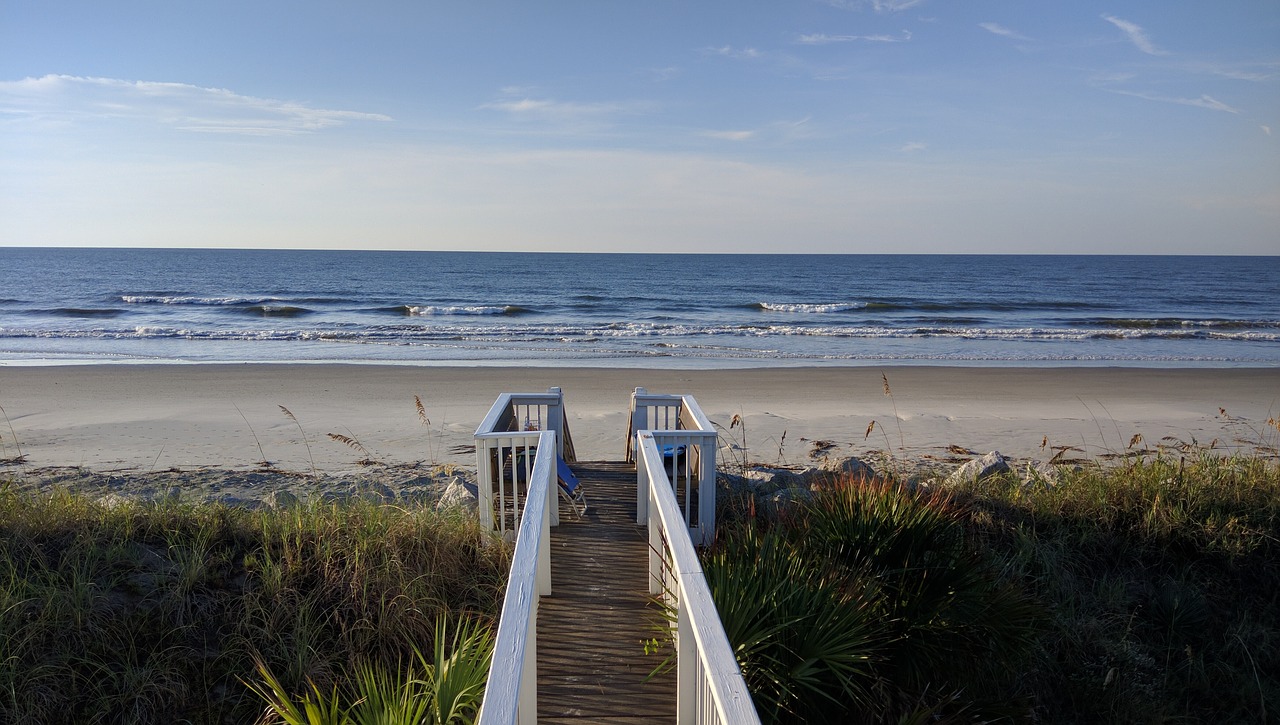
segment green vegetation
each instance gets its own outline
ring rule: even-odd
[[[968,715],[986,720],[1016,711],[1016,704],[995,695],[1013,684],[1018,666],[1030,655],[1040,611],[1020,589],[1001,579],[989,561],[967,546],[961,520],[945,497],[907,492],[894,486],[836,478],[809,503],[776,520],[749,519],[722,533],[722,539],[702,557],[708,581],[762,719],[768,722],[869,722]]]
[[[335,693],[334,708],[362,723],[351,703],[377,691],[387,700],[429,690],[438,713],[473,714],[475,692],[463,673],[475,669],[475,650],[489,650],[488,631],[499,606],[510,553],[479,530],[473,516],[454,517],[363,502],[256,511],[213,504],[100,502],[65,493],[36,497],[0,487],[0,722],[254,723],[270,703],[277,714],[288,699]],[[446,640],[446,617],[455,633]]]
[[[1183,457],[1135,456],[1125,463],[1061,470],[1056,483],[1005,475],[964,483],[944,492],[887,481],[834,479],[808,502],[768,516],[738,511],[703,558],[708,580],[763,720],[781,722],[1259,722],[1280,709],[1280,466],[1266,448],[1252,455]]]
[[[1050,606],[1051,616],[1039,640],[1036,665],[1026,673],[1021,689],[1032,696],[1039,716],[1061,722],[1263,722],[1280,709],[1280,467],[1274,458],[1257,455],[1224,457],[1207,453],[1196,458],[1158,458],[1067,473],[1057,487],[1027,487],[1007,476],[973,483],[956,492],[967,512],[965,520],[974,542],[1004,565],[1007,579],[1021,583]]]
[[[270,672],[264,664],[258,662],[258,671],[266,685],[249,684],[269,704],[270,714],[287,725],[444,725],[473,722],[480,706],[494,647],[493,629],[473,619],[450,638],[443,617],[436,627],[433,657],[429,658],[414,646],[414,659],[405,672],[389,671],[379,666],[365,663],[357,667],[353,682],[342,692],[335,686],[326,696],[315,683],[310,683],[310,691],[301,696],[301,704]]]

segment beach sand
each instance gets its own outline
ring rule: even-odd
[[[630,391],[640,385],[655,393],[693,393],[711,420],[727,428],[735,414],[746,424],[724,433],[747,448],[753,461],[805,464],[814,440],[833,441],[835,455],[864,455],[888,448],[902,458],[955,460],[950,445],[982,453],[996,449],[1019,460],[1050,459],[1054,446],[1071,446],[1070,458],[1094,458],[1125,449],[1137,433],[1149,448],[1165,440],[1234,445],[1238,438],[1256,443],[1269,416],[1280,414],[1280,369],[986,368],[931,367],[787,368],[739,370],[652,370],[585,368],[226,364],[0,367],[0,401],[10,422],[0,421],[0,458],[11,458],[20,444],[27,470],[71,466],[114,472],[218,468],[248,471],[264,458],[289,471],[354,471],[363,454],[328,437],[329,432],[358,440],[375,459],[391,464],[450,462],[475,465],[464,447],[499,392],[541,392],[554,385],[563,388],[574,442],[581,460],[622,458]],[[413,396],[422,399],[431,427],[420,423]],[[885,395],[884,375],[893,394]]]

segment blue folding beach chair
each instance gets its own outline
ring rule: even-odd
[[[559,494],[572,508],[576,518],[580,519],[587,512],[587,504],[581,484],[564,459],[557,454],[557,479]],[[521,484],[527,484],[528,478],[525,463],[525,455],[516,456],[512,469],[514,480]],[[530,448],[531,452],[537,448]]]
[[[587,505],[581,484],[564,459],[557,455],[557,471],[559,494],[573,509],[576,518],[580,519],[587,512]]]

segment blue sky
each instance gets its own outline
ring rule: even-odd
[[[0,245],[263,247],[657,252],[1280,253],[1280,2],[1262,0],[1039,3],[923,0],[432,2],[229,2],[0,0]]]

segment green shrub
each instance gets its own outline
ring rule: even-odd
[[[762,718],[777,722],[896,721],[903,718],[1008,717],[1029,712],[1028,705],[1009,695],[1020,662],[1031,652],[1040,610],[1018,588],[1000,580],[990,563],[968,546],[960,518],[946,499],[906,491],[893,486],[844,480],[817,494],[813,500],[772,526],[759,521],[725,533],[717,546],[704,555],[704,570]]]

